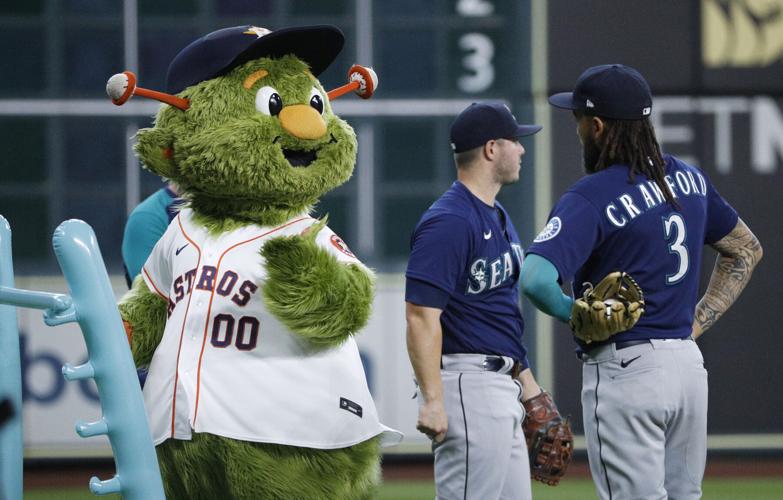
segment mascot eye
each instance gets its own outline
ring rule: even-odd
[[[314,87],[311,92],[311,95],[309,103],[311,107],[315,109],[321,114],[323,113],[324,105],[322,97],[319,91]]]
[[[255,101],[256,109],[262,113],[272,116],[278,115],[281,111],[283,107],[283,102],[278,92],[273,87],[265,86],[258,90]]]

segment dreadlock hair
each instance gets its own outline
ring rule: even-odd
[[[654,128],[648,117],[641,120],[615,120],[602,118],[606,128],[602,142],[602,149],[598,160],[595,166],[596,171],[604,169],[614,164],[624,164],[629,166],[629,182],[634,182],[637,173],[643,175],[648,179],[653,180],[660,189],[668,203],[677,208],[680,208],[664,178],[665,172],[665,166],[660,147],[655,135]]]

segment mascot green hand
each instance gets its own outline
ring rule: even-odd
[[[164,101],[152,128],[139,130],[135,150],[146,168],[177,183],[186,202],[152,252],[131,291],[119,302],[137,365],[150,364],[143,394],[168,498],[371,499],[379,480],[380,445],[398,441],[401,434],[381,424],[368,389],[354,335],[367,323],[373,298],[373,275],[326,224],[308,215],[321,196],[350,179],[356,159],[356,139],[352,128],[332,112],[330,99],[352,90],[369,98],[378,82],[373,71],[352,67],[348,84],[327,94],[316,77],[335,59],[343,44],[343,33],[330,25],[271,30],[250,26],[221,29],[196,40],[178,54],[169,67],[166,94],[137,87],[135,75],[128,72],[112,77],[106,88],[116,105],[137,94]]]

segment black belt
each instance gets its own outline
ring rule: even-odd
[[[619,350],[639,345],[648,344],[652,344],[652,339],[638,339],[636,340],[631,340],[615,342],[615,349]],[[582,354],[588,354],[593,350],[600,347],[611,344],[610,342],[598,345],[580,346],[575,355],[581,360],[582,358]],[[666,340],[689,340],[694,341],[693,335],[692,336],[679,339],[663,339]]]
[[[639,345],[652,343],[650,339],[639,339],[637,340],[629,340],[625,341],[615,342],[615,349],[619,350]],[[583,354],[588,354],[596,348],[611,344],[611,342],[598,345],[594,345],[580,346],[576,353],[577,358],[581,360]]]
[[[616,351],[634,346],[645,344],[651,344],[650,339],[640,339],[636,340],[631,340],[616,342],[614,343]],[[595,345],[590,345],[582,347],[582,350],[587,353],[591,352],[595,349],[611,344],[611,342]]]
[[[619,350],[627,348],[638,345],[647,344],[651,344],[651,341],[648,339],[642,339],[638,340],[632,340],[617,342],[615,344],[615,350]]]

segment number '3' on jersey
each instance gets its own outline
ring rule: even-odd
[[[738,219],[737,212],[721,197],[704,172],[670,155],[665,155],[665,182],[672,192],[679,207],[666,202],[661,190],[654,181],[639,175],[630,183],[628,166],[615,165],[582,178],[563,195],[553,209],[547,224],[528,249],[528,253],[540,254],[555,265],[563,282],[573,279],[574,293],[579,296],[584,282],[596,283],[609,272],[620,270],[627,272],[638,282],[645,294],[645,313],[634,328],[617,336],[618,342],[627,338],[682,338],[690,334],[698,292],[700,264],[703,246],[720,240],[734,228]]]

